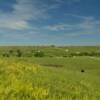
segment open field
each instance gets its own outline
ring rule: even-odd
[[[16,57],[12,56],[10,57],[1,57],[0,60],[0,100],[100,100],[100,57],[82,56],[64,57],[58,56],[50,57],[44,56],[46,57]],[[99,49],[94,48],[89,51],[95,50],[93,51],[99,51]],[[53,50],[51,49],[47,49],[51,52]],[[76,51],[74,52],[76,52],[80,49],[76,49]],[[63,47],[64,51],[66,50]],[[61,53],[63,54],[63,50]],[[10,51],[12,48],[9,49]],[[23,50],[22,47],[21,50]],[[7,49],[5,49],[5,50],[9,50]],[[56,49],[55,52],[56,54]]]

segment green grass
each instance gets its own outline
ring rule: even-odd
[[[54,56],[52,57],[59,56],[65,56],[71,54],[69,53],[84,52],[96,52],[100,51],[100,46],[64,46],[66,47],[62,46],[63,47],[59,46],[7,46],[9,47],[5,46],[1,46],[3,47],[0,47],[0,56],[2,56],[2,54],[7,53],[9,53],[10,50],[13,50],[14,52],[13,56],[14,55],[16,55],[16,50],[19,50],[17,49],[21,50],[22,54],[24,57],[33,56],[34,54],[34,52],[40,51],[44,52],[46,57]],[[65,51],[68,50],[67,52]]]
[[[28,58],[22,57],[24,58],[9,57],[11,58],[1,58],[0,61],[0,100],[100,100],[100,58],[94,57],[84,57],[66,58],[51,58],[47,57],[41,58]],[[57,67],[59,68],[52,66],[42,66],[47,64],[63,65],[63,67]],[[83,74],[81,71],[83,68],[85,71]]]

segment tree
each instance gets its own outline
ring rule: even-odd
[[[13,50],[9,50],[9,53],[12,54],[13,52]]]
[[[8,53],[5,53],[1,56],[6,57],[10,57]]]
[[[44,52],[40,51],[36,51],[38,52],[35,52],[34,56],[37,57],[44,57],[45,56]]]
[[[15,52],[17,52],[17,57],[21,57],[22,55],[22,53],[19,49]]]

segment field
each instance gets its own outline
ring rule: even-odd
[[[0,100],[100,100],[100,57],[90,56],[80,56],[66,57],[62,57],[64,56],[66,52],[63,52],[67,49],[71,52],[81,52],[86,51],[91,52],[100,50],[100,47],[61,47],[54,49],[52,49],[56,47],[46,47],[41,49],[39,46],[38,50],[45,51],[47,56],[43,57],[30,57],[28,52],[33,50],[35,48],[29,47],[31,48],[25,47],[1,47],[0,49],[1,53],[0,54],[1,54],[8,51],[14,49],[12,50],[21,49],[21,51],[23,51],[24,56],[20,57],[11,56],[9,57],[0,57]],[[25,55],[25,51],[26,51],[28,56]],[[51,58],[50,54],[51,55],[53,56]]]

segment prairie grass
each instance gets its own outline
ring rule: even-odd
[[[51,58],[31,58],[33,59],[27,58],[0,58],[0,100],[100,100],[100,66],[99,68],[100,62],[100,58],[96,58],[92,59],[88,57],[80,57],[78,58]],[[59,64],[64,66],[60,68],[55,67],[51,67],[41,66],[43,64]],[[81,73],[81,69],[84,68],[85,72],[83,73]]]

